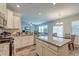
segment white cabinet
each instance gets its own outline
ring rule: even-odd
[[[4,24],[6,27],[6,22],[5,24],[6,20],[5,21],[6,17],[6,4],[5,3],[1,3],[0,6],[0,26],[3,27],[4,27]]]
[[[14,15],[13,18],[13,28],[19,28],[20,24],[20,17],[16,15]]]
[[[74,42],[74,44],[79,45],[79,36],[76,36]]]
[[[56,56],[56,52],[55,52],[51,49],[45,46],[44,48],[43,46],[43,56]]]
[[[11,10],[7,9],[7,28],[13,28],[13,12]]]
[[[14,37],[15,41],[15,43],[14,41],[15,47],[16,49],[25,47],[31,45],[35,44],[34,43],[34,36],[32,35],[30,36],[20,36]]]
[[[19,29],[20,23],[20,16],[15,15],[15,13],[11,10],[7,9],[7,14],[6,12],[7,18],[7,28],[14,29]]]
[[[4,15],[6,12],[6,3],[0,3],[0,13],[1,11]]]
[[[9,56],[9,43],[2,43],[4,44],[0,44],[0,56]]]
[[[22,45],[23,39],[19,37],[14,37],[15,40],[14,41],[15,49],[18,48],[22,47],[23,43]]]
[[[38,53],[41,57],[42,55],[42,47],[41,43],[37,41],[36,44],[36,49],[37,55]]]
[[[57,46],[53,44],[50,44],[41,40],[42,39],[36,39],[36,53],[40,56],[68,56],[71,51],[68,49],[68,44],[64,44],[63,46]]]

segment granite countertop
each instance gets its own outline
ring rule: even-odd
[[[38,38],[38,39],[50,44],[54,45],[58,47],[60,47],[64,45],[69,43],[70,42],[72,41],[70,39],[66,39],[62,38],[54,37],[53,38],[50,42],[48,39],[48,37],[44,36],[45,37],[41,36],[36,38]]]
[[[30,36],[34,36],[32,35],[19,35],[17,36],[12,36],[15,37],[19,37]]]

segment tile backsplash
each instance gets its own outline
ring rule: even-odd
[[[4,32],[3,31],[0,27],[0,33]]]

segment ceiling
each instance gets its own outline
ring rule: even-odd
[[[64,18],[65,17],[74,15],[79,13],[79,3],[58,3],[54,5],[53,3],[8,3],[7,6],[9,9],[13,9],[12,10],[21,14],[21,17],[25,23],[26,20],[26,22],[30,22],[34,24],[40,24],[51,20],[55,20],[60,18]],[[19,7],[16,7],[17,4],[21,6],[22,7],[17,8]]]

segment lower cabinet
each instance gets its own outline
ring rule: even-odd
[[[53,52],[52,51],[52,50],[48,48],[45,50],[45,54],[43,55],[48,56],[55,56],[57,55]]]
[[[57,55],[55,51],[54,51],[50,48],[49,47],[44,45],[43,47],[42,45],[42,55],[45,56],[56,56]]]
[[[55,50],[54,52],[51,48],[49,48],[47,44],[38,40],[36,40],[36,51],[39,56],[55,56],[56,54]]]
[[[42,53],[42,46],[41,42],[42,41],[36,40],[36,53],[40,56],[44,55]]]
[[[0,56],[9,56],[9,43],[2,43],[4,44],[0,44]]]
[[[51,49],[47,47],[44,47],[43,50],[43,56],[56,56],[56,53]]]
[[[42,45],[38,42],[36,42],[36,51],[38,55],[42,56]]]
[[[34,43],[34,36],[33,35],[31,36],[18,36],[14,37],[15,41],[14,43],[15,47],[15,49],[21,48],[31,45],[35,44]]]
[[[66,44],[62,46],[59,47],[54,45],[49,44],[38,39],[36,41],[36,53],[40,56],[68,56],[70,52],[70,50],[68,48],[68,44]]]

